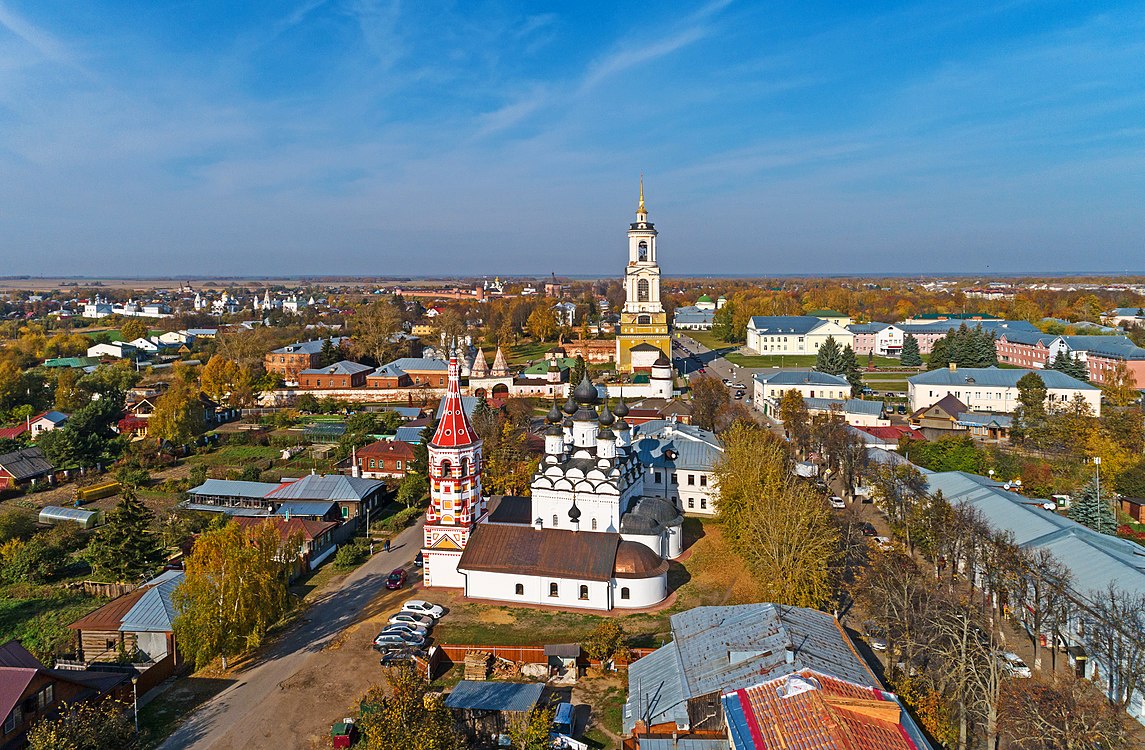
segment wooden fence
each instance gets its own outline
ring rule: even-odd
[[[119,583],[112,583],[92,581],[79,581],[65,584],[67,588],[82,590],[86,595],[110,598],[115,598],[134,591],[137,587],[135,584],[118,582]]]

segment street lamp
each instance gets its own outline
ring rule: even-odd
[[[134,727],[137,735],[139,732],[138,705],[138,697],[137,690],[138,676],[133,674],[131,680],[133,691],[133,711]]]
[[[1100,473],[1101,457],[1093,457],[1093,462],[1095,466],[1096,474],[1096,488],[1097,500],[1100,505],[1101,500],[1100,491]]]

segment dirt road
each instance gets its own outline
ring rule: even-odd
[[[389,553],[379,552],[335,587],[319,595],[299,623],[273,643],[253,665],[232,676],[236,682],[196,710],[161,746],[160,750],[226,750],[242,748],[295,748],[328,747],[330,724],[348,713],[366,688],[381,677],[381,669],[371,643],[386,616],[411,594],[408,589],[387,593],[383,582],[393,568],[409,567],[421,544],[421,523],[398,534]]]

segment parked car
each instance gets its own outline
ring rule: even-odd
[[[835,509],[846,509],[846,504],[842,497],[837,496],[831,496],[829,499],[830,506]]]
[[[877,531],[873,525],[868,522],[864,522],[862,529],[862,534],[868,537],[872,537],[877,535]]]
[[[1032,678],[1032,673],[1028,665],[1015,653],[1011,652],[1005,652],[999,655],[1004,669],[1009,676],[1017,678]]]
[[[428,636],[428,628],[411,623],[398,622],[389,624],[383,629],[382,633],[393,632],[406,633],[418,636],[424,639]]]
[[[874,536],[873,540],[878,549],[882,551],[889,551],[894,549],[895,545],[893,541],[889,537],[883,536]]]
[[[441,606],[433,604],[423,600],[409,600],[403,604],[402,611],[411,612],[416,614],[427,615],[431,617],[435,620],[439,619],[445,614],[445,610]]]
[[[878,651],[883,651],[887,650],[887,643],[885,633],[883,630],[872,622],[869,621],[864,623],[863,627],[865,635],[871,648]]]
[[[401,568],[399,568],[392,571],[387,578],[385,584],[387,589],[392,590],[400,589],[407,582],[407,574],[405,570]]]
[[[733,385],[731,379],[727,378],[724,378],[723,377],[722,382],[724,385],[729,387]]]
[[[744,396],[744,392],[742,390],[736,392],[734,398],[737,400],[742,400]]]
[[[734,387],[738,389],[745,389],[746,385],[744,383],[740,382],[736,382],[735,384],[734,382]]]
[[[425,639],[418,635],[396,631],[383,631],[374,639],[374,647],[380,650],[405,647],[420,647],[424,645]]]
[[[406,647],[401,647],[383,651],[379,663],[383,666],[387,666],[410,661],[417,652],[417,649]]]
[[[423,554],[420,550],[416,555],[414,559],[414,565],[417,567],[423,567],[424,562],[423,558]]]
[[[412,612],[400,611],[390,617],[388,621],[390,624],[401,623],[406,623],[430,629],[434,626],[434,619],[427,615],[420,615]]]

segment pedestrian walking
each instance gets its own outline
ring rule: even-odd
[[[383,548],[384,552],[389,553],[391,544],[389,539],[387,538],[384,542]]]

